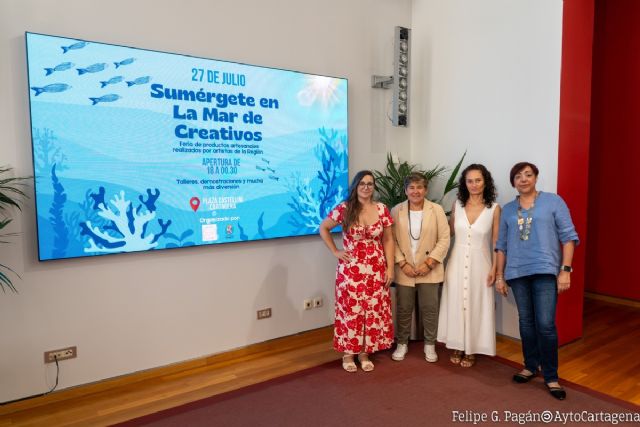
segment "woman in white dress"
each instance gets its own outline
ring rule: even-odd
[[[451,233],[456,236],[452,252],[447,263],[439,316],[438,341],[445,343],[447,348],[454,350],[450,357],[451,362],[469,368],[475,364],[475,354],[495,355],[495,305],[493,285],[495,280],[496,266],[496,255],[493,248],[497,239],[500,215],[500,207],[495,203],[496,193],[494,182],[490,172],[482,164],[471,164],[463,171],[460,178],[457,198],[452,208],[450,223]]]

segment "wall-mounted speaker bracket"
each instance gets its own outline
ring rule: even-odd
[[[393,76],[385,76],[373,75],[372,78],[372,88],[376,88],[387,89],[391,88],[393,84]]]

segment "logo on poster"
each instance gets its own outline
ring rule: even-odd
[[[202,241],[204,242],[208,242],[217,241],[218,239],[217,224],[213,223],[215,224],[204,224],[200,227],[202,227]]]

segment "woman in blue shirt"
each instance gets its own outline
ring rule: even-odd
[[[524,359],[524,369],[512,377],[515,382],[526,383],[536,376],[540,368],[549,391],[553,397],[562,400],[566,397],[566,391],[558,384],[558,340],[555,322],[557,295],[569,289],[572,258],[578,239],[567,205],[557,194],[537,191],[536,186],[539,170],[533,163],[521,162],[512,167],[509,180],[519,193],[515,200],[505,205],[502,212],[498,240],[496,245],[497,257],[496,290],[506,297],[508,285],[513,291],[519,315],[519,327]]]

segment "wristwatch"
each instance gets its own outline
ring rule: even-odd
[[[573,270],[573,268],[571,266],[567,265],[562,265],[560,269],[561,271],[570,272],[570,274]]]

